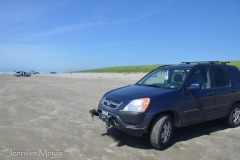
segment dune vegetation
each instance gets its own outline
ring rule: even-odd
[[[107,72],[108,73],[142,73],[140,72],[145,73],[152,71],[154,69],[163,65],[168,65],[166,64],[157,64],[153,65],[145,65],[129,66],[120,66],[104,68],[94,69],[86,70],[76,71],[73,73],[82,73],[86,72],[97,73]],[[236,60],[234,61],[229,61],[228,65],[234,65],[238,67],[240,70],[240,60]]]

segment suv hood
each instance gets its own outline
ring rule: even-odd
[[[146,86],[136,85],[131,85],[126,87],[120,88],[110,91],[109,92],[105,94],[105,98],[106,97],[116,100],[123,101],[135,99],[142,98],[147,98],[147,97],[151,98],[151,96],[167,93],[173,91],[172,89],[168,89],[155,87]]]

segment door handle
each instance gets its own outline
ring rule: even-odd
[[[206,94],[209,96],[214,95],[214,92],[210,92]]]

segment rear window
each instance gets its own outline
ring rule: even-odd
[[[240,71],[237,69],[228,69],[228,70],[230,73],[239,84],[240,84]]]

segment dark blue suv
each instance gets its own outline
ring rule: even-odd
[[[161,149],[165,148],[168,145],[173,133],[173,127],[181,127],[224,117],[227,125],[231,127],[236,127],[240,125],[240,74],[239,69],[235,66],[227,65],[228,62],[210,61],[204,62],[181,62],[183,64],[167,66],[162,66],[152,71],[135,84],[110,91],[104,94],[97,108],[90,111],[92,117],[97,116],[105,122],[107,128],[111,126],[131,135],[140,136],[144,133],[150,132],[150,139],[152,146]]]

